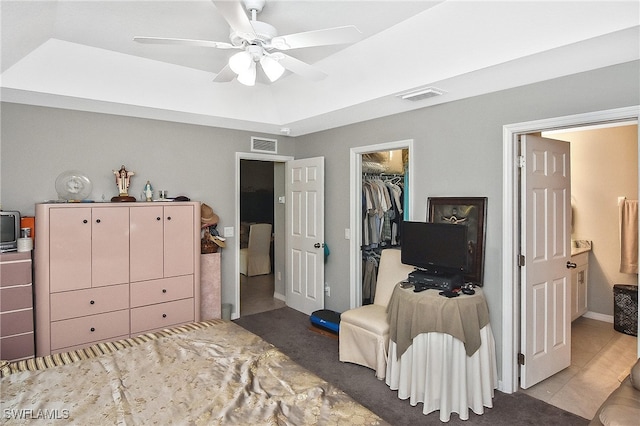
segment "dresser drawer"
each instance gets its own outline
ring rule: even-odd
[[[0,359],[10,361],[34,357],[34,335],[32,331],[31,333],[23,334],[15,336],[0,338]]]
[[[4,312],[22,309],[32,308],[33,302],[31,285],[0,288],[0,311]]]
[[[16,334],[31,332],[34,330],[33,323],[33,309],[28,309],[19,311],[0,313],[0,336],[4,337]]]
[[[139,282],[131,283],[131,307],[137,307],[188,298],[194,297],[193,280],[193,275],[182,276]]]
[[[51,311],[51,321],[56,321],[66,319],[98,314],[108,312],[129,308],[129,284],[121,284],[112,286],[63,292],[59,293],[52,293],[50,297]]]
[[[28,260],[18,261],[0,264],[0,287],[19,285],[31,284],[32,280],[31,269],[31,259]]]
[[[131,309],[131,332],[132,336],[145,332],[157,329],[164,328],[183,323],[194,321],[194,298],[180,300]]]
[[[129,334],[129,310],[125,309],[119,311],[111,312],[84,317],[64,320],[51,323],[51,348],[52,350],[110,339],[119,336]]]

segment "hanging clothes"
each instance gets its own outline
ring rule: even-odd
[[[377,274],[380,256],[380,254],[374,250],[372,251],[367,251],[363,252],[363,276],[362,299],[363,305],[372,304],[374,301],[377,282]]]
[[[402,179],[395,175],[388,176],[380,175],[371,176],[367,175],[362,184],[363,209],[362,222],[363,248],[374,248],[398,245],[399,225],[404,213],[403,204],[404,200]]]

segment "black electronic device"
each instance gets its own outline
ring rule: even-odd
[[[408,280],[417,287],[433,288],[443,290],[452,290],[462,287],[464,274],[469,272],[468,257],[468,249],[467,226],[448,223],[418,222],[406,221],[402,223],[401,242],[401,260],[403,264],[415,266],[416,270],[409,274]]]
[[[413,284],[415,288],[422,288],[427,289],[429,288],[443,290],[453,290],[461,287],[463,283],[463,278],[461,274],[449,273],[432,274],[426,271],[420,270],[415,270],[408,275],[409,282]]]
[[[467,287],[463,287],[461,291],[465,294],[468,295],[473,295],[475,294],[475,290],[471,288]]]

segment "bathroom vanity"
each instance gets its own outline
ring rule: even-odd
[[[587,312],[588,282],[588,267],[589,253],[591,250],[591,242],[587,240],[572,240],[571,259],[571,263],[575,265],[571,274],[571,319],[572,321],[583,315]]]

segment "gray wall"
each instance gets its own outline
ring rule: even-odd
[[[354,147],[414,138],[414,150],[409,155],[415,159],[415,211],[426,213],[427,196],[488,196],[487,228],[484,283],[491,316],[491,323],[496,339],[499,367],[502,348],[502,279],[501,274],[503,142],[503,125],[635,105],[640,104],[639,69],[638,62],[634,62],[441,105],[296,138],[296,157],[325,156],[326,195],[325,206],[325,239],[332,249],[325,273],[325,279],[331,287],[331,297],[326,298],[326,308],[340,311],[349,307],[349,241],[344,239],[344,229],[349,227],[349,168],[350,148]]]
[[[208,203],[220,217],[218,229],[235,226],[235,175],[236,151],[250,151],[250,136],[268,136],[246,132],[119,116],[2,103],[0,191],[2,208],[8,210],[20,210],[23,215],[34,215],[34,203],[58,198],[55,188],[56,177],[64,171],[73,169],[83,171],[93,183],[92,198],[99,201],[104,193],[106,201],[118,193],[112,170],[123,164],[136,174],[132,177],[129,193],[139,199],[144,184],[149,179],[155,190],[166,189],[170,196],[185,195],[193,200]],[[238,238],[230,238],[222,252],[222,301],[235,304],[234,254]],[[293,138],[278,136],[278,148],[281,155],[294,155]]]
[[[279,154],[300,157],[324,156],[326,160],[325,240],[332,249],[326,267],[326,280],[331,286],[331,297],[326,297],[326,308],[342,312],[349,307],[349,241],[344,239],[344,229],[349,227],[349,152],[351,147],[408,139],[415,139],[413,156],[416,162],[416,211],[426,213],[427,196],[488,196],[485,285],[499,358],[502,352],[502,279],[501,275],[502,203],[502,127],[506,124],[616,108],[640,104],[639,63],[633,62],[527,86],[436,106],[296,138],[295,142],[279,136]],[[83,169],[94,182],[94,197],[99,199],[103,192],[110,198],[115,192],[111,171],[123,164],[137,173],[132,185],[132,194],[138,194],[148,178],[157,189],[167,189],[172,196],[181,193],[210,204],[221,217],[221,226],[233,226],[235,151],[249,151],[251,133],[131,118],[8,104],[2,104],[1,199],[4,209],[17,209],[33,214],[33,203],[55,197],[54,180],[59,173],[68,169]],[[229,248],[223,250],[223,301],[233,301],[233,240]]]

